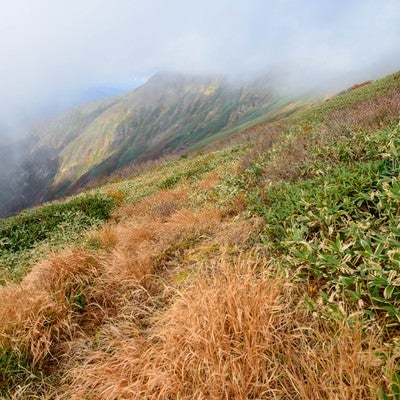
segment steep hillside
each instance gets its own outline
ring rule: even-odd
[[[265,77],[249,83],[232,83],[222,77],[206,77],[167,73],[154,75],[144,86],[119,97],[79,107],[52,121],[44,122],[35,126],[23,147],[28,150],[21,152],[17,163],[11,163],[1,179],[6,185],[2,195],[0,215],[4,215],[35,203],[65,195],[93,179],[106,175],[128,163],[156,159],[165,154],[180,153],[197,145],[206,139],[210,142],[215,134],[231,134],[234,128],[250,124],[259,117],[266,119],[271,118],[293,99],[283,98],[271,80]],[[3,149],[5,155],[10,149]]]
[[[195,143],[220,131],[264,114],[271,115],[281,107],[282,101],[274,89],[271,82],[262,86],[252,85],[243,86],[230,84],[221,77],[194,77],[177,74],[165,74],[156,75],[140,88],[121,97],[91,120],[79,133],[78,137],[65,141],[60,154],[60,164],[53,187],[74,183],[80,179],[90,179],[87,175],[100,176],[135,160],[155,159],[163,154],[182,151]]]
[[[391,76],[347,92],[277,122],[264,123],[247,130],[245,144],[160,165],[130,179],[114,181],[73,198],[25,212],[0,223],[1,282],[0,293],[0,395],[7,399],[182,399],[379,400],[398,399],[400,391],[399,342],[400,319],[399,232],[400,204],[400,72]]]

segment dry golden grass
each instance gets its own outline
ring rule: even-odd
[[[115,249],[110,257],[105,261],[106,272],[108,275],[117,277],[122,280],[127,279],[133,279],[140,281],[147,275],[153,273],[151,255],[144,253],[133,256],[129,251],[124,251],[124,249]]]
[[[74,320],[77,300],[85,286],[98,274],[98,263],[91,255],[84,252],[74,251],[67,251],[53,256],[39,264],[25,278],[20,284],[0,288],[0,343],[1,347],[9,346],[17,352],[23,352],[28,354],[32,357],[33,363],[37,363],[46,357],[57,343],[73,336],[74,331],[79,328]]]
[[[207,190],[211,190],[215,188],[218,182],[219,178],[219,177],[218,173],[214,172],[212,172],[204,176],[204,178],[198,182],[197,186],[202,189]]]
[[[137,215],[123,220],[118,223],[108,224],[99,229],[93,236],[97,238],[107,251],[99,257],[102,272],[85,291],[85,297],[88,303],[86,307],[84,324],[90,333],[107,318],[113,318],[119,314],[120,310],[128,305],[132,299],[131,293],[137,290],[138,285],[152,293],[157,295],[159,288],[155,269],[165,264],[164,255],[177,241],[182,240],[187,236],[200,235],[206,231],[217,227],[221,220],[221,211],[214,209],[208,209],[200,211],[186,210],[176,212],[167,218],[142,215]],[[175,254],[168,254],[169,259]]]
[[[116,210],[115,215],[118,218],[124,217],[151,216],[155,218],[161,218],[161,219],[169,217],[175,211],[183,207],[188,197],[188,189],[181,185],[178,189],[166,189],[157,191],[155,194],[134,205],[128,205],[121,207]]]
[[[196,210],[182,207],[181,198],[188,199],[184,189],[164,190],[134,206],[121,206],[114,222],[106,224],[93,235],[103,246],[95,255],[80,251],[68,251],[55,255],[33,268],[20,285],[0,288],[0,344],[30,354],[34,363],[39,364],[49,355],[56,357],[58,365],[52,366],[63,379],[63,387],[49,398],[89,400],[136,399],[294,399],[361,400],[374,398],[374,388],[387,384],[381,361],[375,354],[381,348],[380,336],[364,331],[355,323],[351,330],[347,321],[324,321],[312,315],[302,300],[308,288],[276,273],[269,258],[251,250],[248,246],[252,234],[259,229],[260,221],[249,221],[240,216],[246,200],[241,195],[224,209],[209,207]],[[17,389],[12,398],[28,398],[29,386]],[[83,309],[76,308],[82,296],[85,302]],[[210,175],[206,187],[215,179]]]
[[[98,240],[102,246],[106,249],[110,249],[114,248],[117,244],[118,240],[118,236],[117,231],[116,224],[107,222],[94,232],[91,235],[93,240]]]
[[[307,310],[297,288],[281,277],[270,278],[271,271],[259,259],[256,263],[240,260],[230,265],[223,261],[206,266],[191,278],[184,289],[175,293],[172,304],[155,318],[151,319],[152,324],[148,330],[138,335],[137,325],[124,319],[121,329],[133,333],[133,337],[115,334],[120,327],[114,324],[111,335],[107,327],[103,334],[112,336],[106,341],[113,346],[88,351],[82,361],[71,370],[64,398],[81,399],[268,399],[374,399],[373,389],[378,384],[384,384],[381,363],[374,352],[378,342],[372,334],[363,333],[357,325],[350,329],[346,323],[333,322],[329,324],[313,317]]]
[[[153,261],[157,256],[165,251],[172,245],[186,236],[200,236],[206,232],[216,230],[221,223],[223,216],[223,211],[215,208],[208,208],[198,211],[187,209],[178,210],[167,218],[142,215],[138,215],[114,224],[106,224],[94,235],[109,252],[108,256],[105,256],[102,263],[107,274],[111,276],[115,276],[119,279],[129,279],[134,278],[139,280],[144,276],[154,273],[154,265]]]
[[[178,235],[183,232],[192,231],[200,232],[206,229],[214,228],[219,225],[222,219],[222,211],[216,208],[206,208],[201,210],[196,210],[184,209],[173,214],[165,223],[167,235],[173,234]]]
[[[145,243],[155,240],[155,236],[160,224],[154,221],[150,220],[146,221],[147,220],[144,218],[137,221],[133,220],[122,223],[116,226],[116,231],[117,239],[116,243],[115,248],[122,248],[133,251]]]
[[[237,247],[239,251],[244,251],[248,247],[251,236],[262,227],[262,220],[259,218],[246,219],[239,216],[232,220],[228,220],[223,222],[214,236],[213,241],[225,247]]]
[[[216,227],[221,219],[221,212],[213,209],[202,211],[183,210],[176,211],[170,216],[160,216],[136,215],[117,223],[107,223],[94,235],[107,251],[101,251],[94,255],[81,251],[66,251],[55,255],[35,266],[20,284],[10,285],[0,289],[0,344],[1,348],[12,348],[16,353],[27,354],[35,365],[43,365],[56,358],[60,361],[76,355],[76,347],[84,335],[91,335],[107,320],[117,317],[136,302],[143,303],[143,294],[155,299],[160,291],[159,283],[154,275],[155,257],[178,239],[182,239],[189,234],[201,234],[204,230]],[[153,207],[153,203],[147,201],[147,207]],[[160,204],[160,196],[155,204]]]

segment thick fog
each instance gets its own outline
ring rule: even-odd
[[[174,70],[193,73],[221,73],[236,76],[257,74],[267,70],[282,71],[287,75],[287,86],[296,90],[325,85],[337,88],[359,81],[380,76],[400,69],[400,0],[394,0],[195,0],[2,0],[0,7],[0,136],[37,115],[60,109],[73,103],[86,91],[96,87],[125,88],[135,87],[159,70]]]

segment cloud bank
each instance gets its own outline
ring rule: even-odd
[[[51,106],[64,106],[80,91],[98,85],[124,85],[128,87],[137,85],[159,70],[173,70],[196,73],[251,74],[259,73],[270,68],[287,71],[291,84],[305,87],[327,84],[339,87],[351,83],[351,79],[359,80],[373,78],[400,69],[400,2],[396,0],[278,0],[205,0],[201,1],[183,0],[83,0],[4,0],[0,6],[0,133],[40,112]]]

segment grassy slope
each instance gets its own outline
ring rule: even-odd
[[[93,169],[97,171],[98,177],[105,161],[108,166],[108,173],[112,170],[134,160],[157,158],[161,154],[180,151],[191,146],[226,127],[231,127],[246,122],[246,118],[254,119],[256,115],[264,114],[269,115],[281,106],[281,102],[274,104],[275,99],[269,96],[270,90],[266,89],[257,101],[246,98],[240,99],[241,88],[232,88],[219,78],[196,78],[171,74],[164,76],[155,77],[142,87],[117,99],[115,103],[98,115],[81,131],[79,136],[66,145],[61,154],[60,168],[54,182],[54,187],[66,180],[73,182]]]
[[[400,73],[288,117],[286,130],[274,134],[273,142],[259,133],[269,125],[258,127],[254,148],[238,147],[166,164],[130,180],[112,183],[88,193],[117,204],[111,221],[84,237],[81,225],[66,224],[82,233],[77,243],[70,243],[66,235],[59,235],[51,245],[73,248],[47,257],[18,284],[5,286],[0,292],[1,393],[12,398],[29,398],[33,393],[44,398],[108,399],[129,398],[174,398],[395,399],[399,396],[398,342],[400,289],[399,265],[400,139],[398,112],[400,102]],[[17,252],[2,245],[4,261],[16,254],[43,257],[42,248],[47,238]],[[8,278],[21,278],[21,271],[31,269],[14,258],[15,270],[8,268]],[[23,241],[32,237],[28,232],[22,232]]]
[[[90,240],[85,239],[86,232],[109,218],[109,211],[114,207],[122,203],[126,205],[133,204],[153,194],[159,190],[174,187],[181,181],[190,183],[194,185],[203,175],[212,171],[220,164],[228,164],[233,159],[237,159],[244,150],[240,146],[234,149],[199,156],[195,158],[166,163],[140,175],[135,178],[109,184],[63,202],[57,202],[30,210],[25,211],[16,217],[0,220],[0,252],[1,274],[2,280],[18,281],[29,271],[34,262],[38,261],[51,251],[68,247],[73,243],[79,246],[91,246]]]
[[[32,134],[19,147],[24,148],[17,163],[7,160],[8,155],[13,153],[13,149],[0,148],[1,158],[6,160],[6,169],[0,175],[6,190],[0,194],[1,200],[0,215],[7,216],[17,211],[48,200],[52,200],[71,194],[89,182],[107,176],[114,171],[131,163],[158,159],[167,154],[179,154],[202,141],[226,128],[242,127],[259,116],[272,117],[286,103],[271,86],[270,82],[264,82],[261,86],[248,84],[241,87],[232,84],[220,77],[204,77],[173,74],[161,74],[154,77],[141,87],[122,96],[77,107],[51,121],[47,121],[32,128]],[[224,136],[231,133],[225,131]]]
[[[316,100],[310,98],[292,102],[288,100],[282,99],[268,106],[268,112],[263,115],[256,115],[251,118],[246,118],[246,121],[242,121],[238,126],[220,131],[200,141],[188,148],[188,152],[193,151],[197,151],[222,140],[251,129],[263,123],[268,123],[273,121],[282,119],[303,108],[310,106]]]

